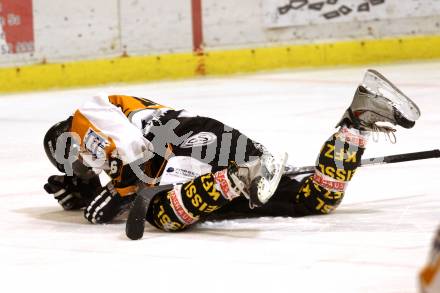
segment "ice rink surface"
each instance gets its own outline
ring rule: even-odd
[[[334,126],[351,100],[355,89],[367,67],[309,70],[238,76],[230,78],[210,78],[188,81],[168,82],[7,95],[0,97],[0,273],[0,292],[302,292],[369,292],[394,293],[417,292],[417,273],[426,260],[434,230],[440,222],[440,159],[361,168],[349,186],[343,203],[332,215],[301,218],[267,218],[204,223],[187,232],[170,234],[148,227],[142,241],[130,241],[125,238],[125,223],[121,220],[105,225],[89,225],[80,212],[66,212],[41,188],[48,176],[55,173],[55,169],[46,159],[42,144],[43,137],[48,127],[65,118],[88,97],[101,91],[142,96],[176,108],[184,108],[192,112],[217,118],[241,130],[249,136],[273,149],[289,151],[289,163],[300,166],[313,164],[322,144],[334,132]],[[365,157],[440,148],[440,63],[414,63],[371,67],[379,70],[419,104],[423,115],[412,130],[398,129],[397,144],[390,144],[382,136],[378,143],[370,142]]]

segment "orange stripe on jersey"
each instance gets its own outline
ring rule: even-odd
[[[124,115],[128,117],[133,111],[137,111],[147,109],[152,109],[169,108],[144,98],[140,98],[131,96],[119,95],[110,95],[108,98],[111,103],[116,106],[121,108]]]
[[[137,189],[137,186],[135,185],[131,186],[130,186],[122,188],[115,188],[115,189],[119,194],[122,197],[130,195],[136,193]]]
[[[116,146],[112,138],[106,136],[96,127],[78,110],[74,114],[70,131],[78,134],[81,139],[81,151],[84,151],[92,155],[93,157],[101,159],[108,159],[112,152],[115,150]]]

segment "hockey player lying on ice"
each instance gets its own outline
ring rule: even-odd
[[[183,110],[174,110],[143,98],[117,95],[103,95],[92,98],[76,111],[72,116],[49,129],[44,139],[44,146],[49,159],[63,174],[51,176],[44,188],[67,210],[84,208],[84,217],[92,223],[107,223],[130,206],[140,188],[173,183],[173,187],[155,195],[145,215],[147,221],[158,228],[167,231],[179,231],[209,217],[250,216],[297,216],[327,214],[333,211],[342,201],[345,189],[360,163],[371,132],[384,132],[393,137],[393,128],[376,125],[376,122],[387,122],[407,128],[413,127],[420,114],[418,107],[398,89],[376,71],[370,69],[356,91],[352,102],[337,125],[338,129],[324,144],[318,156],[315,174],[302,178],[293,178],[283,174],[286,155],[274,156],[260,144],[253,141],[236,130],[210,118],[194,116]],[[112,179],[106,186],[101,187],[96,171],[104,170]]]

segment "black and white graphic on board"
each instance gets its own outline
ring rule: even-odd
[[[440,1],[436,0],[413,0],[409,1],[393,0],[263,0],[264,18],[265,26],[270,28],[316,24],[334,22],[347,22],[375,20],[435,15],[440,14]]]
[[[338,3],[338,0],[332,0],[315,2],[307,0],[290,0],[288,4],[277,8],[279,14],[282,15],[289,13],[289,11],[294,10],[298,10],[305,7],[309,10],[322,11],[326,4],[335,6],[334,5]],[[350,14],[353,10],[352,8],[344,4],[336,8],[332,7],[330,11],[322,14],[323,17],[328,19]],[[386,0],[362,0],[362,3],[357,4],[357,9],[353,11],[361,12],[370,11],[370,5],[377,5],[384,4]]]

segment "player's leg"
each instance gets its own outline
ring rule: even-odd
[[[149,223],[162,230],[169,231],[179,231],[183,230],[205,216],[212,212],[229,203],[231,199],[241,195],[231,188],[231,182],[222,170],[217,173],[208,173],[183,184],[174,185],[172,190],[160,193],[154,197],[148,209],[146,218]]]
[[[361,158],[364,152],[368,138],[368,132],[364,132],[344,125],[341,129],[330,137],[324,144],[318,157],[314,174],[304,179],[298,192],[295,197],[295,215],[326,214],[332,211],[339,205],[343,198],[346,187],[353,177],[357,169],[361,162]]]
[[[181,230],[229,203],[235,198],[241,196],[245,197],[248,205],[260,205],[265,203],[275,191],[274,189],[280,180],[286,158],[273,156],[260,145],[254,142],[237,130],[227,126],[214,119],[198,116],[189,118],[178,118],[179,124],[175,129],[175,134],[180,137],[191,131],[191,136],[180,144],[173,146],[174,157],[169,160],[161,179],[161,184],[170,183],[173,178],[184,177],[190,174],[199,174],[200,176],[182,185],[177,185],[170,191],[161,193],[153,199],[147,214],[148,221],[160,229],[171,231]]]
[[[338,125],[340,129],[329,138],[324,144],[317,159],[315,173],[302,179],[296,178],[283,177],[277,190],[269,202],[260,208],[251,210],[239,199],[212,215],[210,219],[220,219],[229,217],[258,216],[299,216],[317,214],[327,214],[336,208],[341,202],[344,196],[345,189],[353,177],[360,163],[369,138],[373,132],[389,132],[390,128],[377,125],[376,122],[387,122],[407,128],[412,127],[420,114],[416,105],[399,90],[381,75],[374,71],[368,71],[362,83],[358,88],[351,105],[344,114],[342,119]]]
[[[221,219],[235,217],[276,216],[289,216],[293,217],[316,214],[325,214],[330,212],[336,208],[340,203],[344,195],[345,188],[353,176],[360,163],[363,152],[364,153],[367,137],[363,132],[344,126],[327,140],[320,152],[317,161],[315,174],[301,178],[291,178],[287,176],[283,177],[275,193],[268,203],[251,211],[242,200],[238,199],[212,215],[209,219]]]
[[[250,139],[238,130],[228,126],[217,120],[207,117],[196,116],[192,118],[179,120],[180,124],[175,130],[177,135],[191,131],[192,135],[180,145],[173,148],[176,155],[188,156],[204,162],[212,167],[212,172],[216,172],[229,166],[229,162],[233,162],[237,165],[249,164],[251,165],[255,163],[263,168],[258,184],[258,198],[251,198],[251,205],[261,205],[267,202],[269,198],[273,195],[280,178],[276,178],[270,177],[275,173],[279,174],[279,169],[281,165],[285,165],[287,158],[287,153],[274,154],[270,153],[264,146]],[[257,174],[252,174],[251,178],[257,178]],[[241,180],[237,180],[236,184],[240,184]],[[237,171],[245,170],[245,168],[241,168]],[[251,192],[250,196],[256,194]],[[265,199],[263,193],[267,194]],[[245,185],[250,186],[250,182]]]
[[[151,202],[147,211],[146,219],[153,225],[160,229],[167,231],[179,231],[204,218],[213,212],[228,204],[234,199],[238,197],[244,197],[248,199],[248,205],[253,206],[257,206],[266,202],[273,193],[269,194],[265,185],[261,183],[261,178],[267,170],[264,162],[258,162],[261,160],[254,160],[254,161],[239,165],[233,163],[226,169],[221,170],[214,173],[209,173],[199,176],[192,180],[183,184],[176,184],[171,190],[162,192],[156,195]],[[267,181],[269,185],[277,186],[280,180],[284,164],[272,173]]]
[[[362,83],[357,89],[351,105],[344,114],[342,119],[339,123],[340,129],[325,142],[318,157],[314,174],[304,180],[300,189],[295,198],[296,213],[306,214],[327,214],[336,208],[342,200],[345,189],[355,173],[357,168],[360,164],[369,137],[380,131],[386,133],[391,140],[395,139],[393,128],[376,124],[378,122],[386,122],[406,128],[412,128],[420,115],[419,107],[377,71],[368,70]]]

